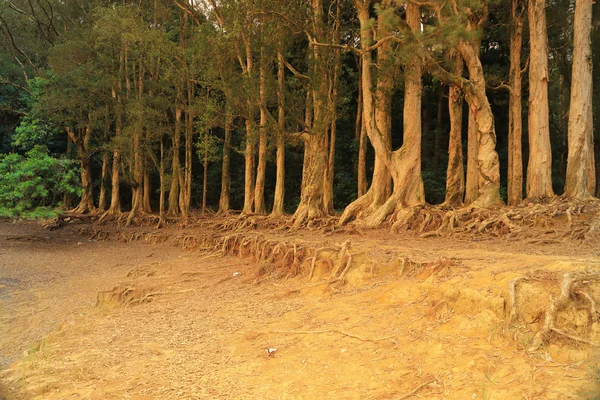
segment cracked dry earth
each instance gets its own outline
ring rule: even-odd
[[[531,245],[496,241],[475,242],[441,238],[424,239],[376,232],[351,238],[356,254],[362,251],[372,263],[357,258],[345,285],[309,285],[306,272],[289,279],[262,279],[256,284],[256,268],[251,259],[182,250],[169,243],[156,245],[89,240],[70,226],[50,232],[33,223],[0,222],[0,399],[472,399],[599,399],[600,354],[596,348],[554,336],[535,353],[526,350],[542,320],[541,314],[558,284],[539,278],[585,268],[600,268],[600,253],[597,246],[582,244]],[[575,305],[571,317],[561,325],[598,342],[600,331],[587,317],[586,308]],[[422,260],[453,260],[440,272],[424,271],[407,277],[396,273],[400,259]],[[519,288],[519,323],[507,323],[508,283],[517,276],[534,277]],[[285,240],[324,241],[313,233],[303,239],[298,232]],[[590,296],[597,296],[600,292],[590,287]],[[328,242],[349,239],[327,237]]]

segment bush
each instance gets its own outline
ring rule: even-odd
[[[78,178],[79,171],[76,162],[62,158],[55,158],[48,154],[48,150],[43,146],[37,145],[24,156],[17,154],[0,155],[0,216],[36,218],[52,216],[51,205],[58,204],[61,197],[66,193],[80,195],[80,184]]]

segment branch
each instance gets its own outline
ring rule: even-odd
[[[282,61],[285,66],[296,76],[302,79],[309,80],[310,82],[311,78],[310,77],[301,73],[294,68],[290,63],[285,60],[285,58],[282,58]]]
[[[27,88],[21,85],[11,82],[7,80],[0,80],[0,84],[4,84],[9,85],[17,89],[19,89],[24,91],[33,96],[33,93]]]

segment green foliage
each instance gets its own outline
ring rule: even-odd
[[[14,217],[40,217],[47,216],[50,212],[48,207],[58,203],[63,193],[79,194],[78,171],[74,162],[70,160],[52,157],[45,147],[37,145],[24,156],[17,154],[0,155],[0,215]]]

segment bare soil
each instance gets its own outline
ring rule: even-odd
[[[246,231],[235,237],[203,227],[192,229],[119,228],[112,225],[69,224],[56,230],[45,230],[40,224],[0,221],[0,399],[543,399],[600,399],[600,328],[594,303],[600,302],[600,283],[591,280],[579,283],[569,301],[555,316],[555,330],[546,335],[540,348],[530,349],[535,335],[542,330],[552,296],[558,297],[564,273],[600,270],[600,245],[589,241],[510,241],[499,239],[430,237],[424,240],[410,234],[380,231],[328,234],[305,231]],[[515,288],[515,315],[511,316],[510,286],[515,278],[523,278]]]

